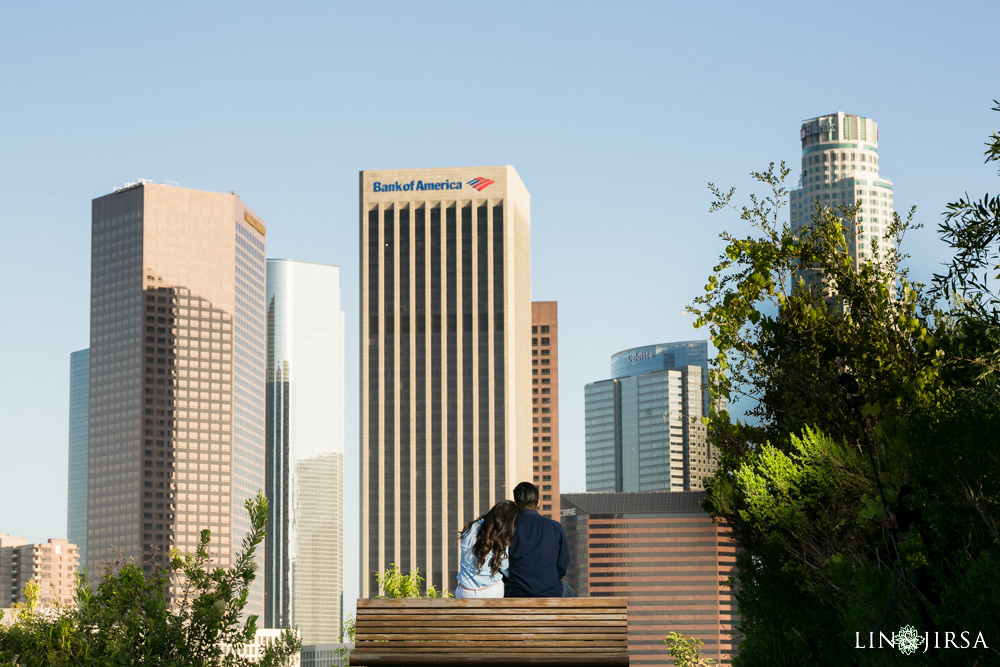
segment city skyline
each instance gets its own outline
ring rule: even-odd
[[[38,542],[63,535],[67,521],[65,483],[23,511],[40,472],[66,480],[70,352],[88,346],[89,200],[136,176],[179,181],[185,187],[244,194],[269,222],[269,255],[341,265],[347,338],[345,493],[358,495],[358,303],[357,170],[372,167],[465,164],[514,164],[533,192],[533,300],[560,301],[562,491],[583,491],[583,385],[605,375],[608,355],[649,341],[705,338],[681,311],[699,293],[722,248],[718,232],[742,229],[735,215],[709,214],[708,180],[747,195],[750,172],[782,159],[794,170],[787,185],[793,189],[801,157],[800,122],[837,109],[879,120],[882,172],[892,176],[896,211],[916,205],[925,228],[910,235],[907,245],[914,277],[927,280],[946,256],[934,230],[946,203],[968,192],[995,191],[996,170],[982,163],[982,139],[996,128],[989,28],[998,8],[988,3],[965,5],[959,11],[933,5],[848,6],[872,26],[892,26],[876,39],[862,31],[844,36],[836,67],[820,66],[812,57],[816,36],[839,25],[826,7],[730,5],[723,13],[704,7],[636,3],[628,12],[583,2],[571,12],[559,7],[308,7],[302,13],[248,6],[235,13],[219,6],[162,13],[145,7],[125,12],[70,6],[51,17],[28,5],[6,8],[3,79],[11,101],[0,112],[5,155],[0,174],[10,224],[3,273],[18,326],[3,327],[4,368],[23,380],[0,389],[7,432],[1,457],[17,475],[0,489],[0,530]],[[401,104],[345,103],[374,82],[396,85]],[[378,23],[386,40],[375,49],[356,27]]]

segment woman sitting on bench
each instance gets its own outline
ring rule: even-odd
[[[460,565],[456,598],[504,598],[503,576],[508,568],[507,551],[516,530],[520,512],[519,506],[509,500],[501,500],[483,516],[469,522],[460,533]]]

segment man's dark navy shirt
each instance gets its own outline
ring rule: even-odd
[[[543,516],[532,508],[521,511],[517,528],[509,549],[509,568],[505,583],[505,597],[561,597],[563,590],[561,579],[566,573],[570,559],[566,535],[560,523]]]

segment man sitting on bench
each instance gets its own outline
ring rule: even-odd
[[[521,510],[517,528],[509,548],[509,567],[505,582],[505,597],[574,597],[573,590],[562,579],[566,573],[570,560],[566,534],[560,523],[539,514],[537,510],[539,498],[538,487],[529,482],[522,482],[516,486],[513,493],[515,502]]]

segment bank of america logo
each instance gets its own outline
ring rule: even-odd
[[[487,187],[493,184],[495,181],[487,178],[481,177],[477,177],[468,182],[468,186],[469,185],[478,191],[482,191]]]

